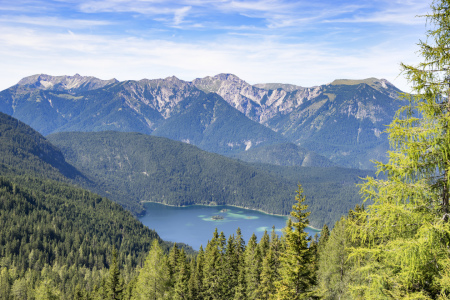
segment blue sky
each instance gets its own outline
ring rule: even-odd
[[[429,12],[429,1],[423,0],[295,0],[263,0],[243,1],[221,0],[185,0],[175,1],[153,0],[59,0],[51,1],[28,0],[0,0],[0,91],[15,84],[23,77],[40,73],[52,75],[88,75],[106,79],[115,78],[119,80],[163,78],[174,75],[184,80],[230,72],[251,84],[273,82],[289,83],[307,87],[328,83],[336,79],[385,78],[404,90],[409,90],[406,81],[400,73],[399,63],[416,64],[421,60],[417,55],[417,41],[425,39],[426,19],[417,16]]]

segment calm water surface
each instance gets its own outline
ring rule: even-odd
[[[254,232],[258,236],[258,242],[266,229],[270,234],[273,225],[280,236],[281,230],[286,224],[287,217],[275,216],[262,213],[257,211],[227,206],[204,206],[196,205],[184,207],[175,207],[154,203],[145,203],[146,214],[139,219],[143,224],[154,230],[159,234],[161,238],[168,241],[185,243],[191,246],[197,251],[202,244],[205,250],[207,242],[211,239],[216,226],[219,232],[223,231],[227,239],[231,235],[236,233],[236,229],[240,227],[246,243]],[[313,236],[317,231],[308,227],[306,231]],[[220,220],[213,220],[212,216],[220,216],[224,218]]]

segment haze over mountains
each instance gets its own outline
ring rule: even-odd
[[[220,74],[213,77],[207,77],[189,82],[172,77],[164,79],[131,81],[103,80],[91,77],[34,75],[23,79],[16,85],[0,93],[0,110],[21,120],[45,135],[65,131],[101,131],[105,130],[130,131],[161,136],[195,145],[205,150],[254,162],[263,162],[282,165],[313,166],[329,166],[338,165],[365,169],[372,168],[371,159],[379,160],[384,158],[388,145],[386,136],[381,133],[391,121],[399,105],[397,89],[387,81],[373,78],[357,81],[339,80],[330,84],[307,88],[286,84],[265,84],[251,85],[232,74]]]

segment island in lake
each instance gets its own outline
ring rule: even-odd
[[[211,219],[216,220],[220,220],[224,219],[224,217],[220,215],[215,215],[211,217]]]

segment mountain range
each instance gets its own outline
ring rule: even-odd
[[[78,75],[72,76],[52,76],[40,74],[24,78],[17,85],[0,92],[0,111],[9,114],[30,125],[44,135],[67,131],[99,131],[110,130],[128,132],[137,132],[165,137],[195,145],[205,150],[253,162],[271,163],[280,165],[329,167],[337,165],[365,169],[373,168],[370,160],[383,160],[389,145],[383,129],[391,122],[395,112],[401,103],[398,99],[399,90],[385,80],[372,78],[364,80],[337,80],[329,84],[307,88],[294,85],[273,83],[250,85],[231,73],[196,79],[190,82],[181,80],[173,76],[163,79],[132,81],[103,80]]]

